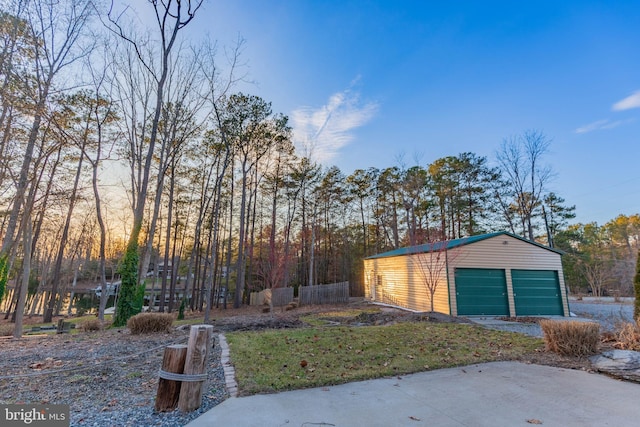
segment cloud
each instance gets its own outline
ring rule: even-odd
[[[612,106],[612,111],[621,111],[636,108],[640,108],[640,91],[636,91],[636,92],[629,96],[619,101]]]
[[[353,131],[367,123],[376,113],[378,109],[378,103],[360,103],[359,94],[350,88],[341,92],[336,93],[330,96],[326,104],[318,108],[308,107],[300,107],[291,113],[294,141],[299,148],[303,150],[305,155],[321,163],[327,163],[335,157],[343,147],[349,144],[354,138]]]
[[[579,127],[574,132],[580,134],[590,132],[598,130],[606,130],[615,128],[620,126],[634,121],[634,119],[619,120],[613,121],[606,119],[601,120]]]
[[[595,130],[602,129],[602,125],[603,126],[610,122],[607,118],[603,120],[599,120],[595,122],[585,125],[576,129],[575,132],[579,134],[583,133],[587,133]]]

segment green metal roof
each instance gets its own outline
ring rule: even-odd
[[[364,259],[374,259],[391,257],[415,254],[441,251],[445,249],[448,250],[458,247],[471,244],[494,237],[502,235],[506,235],[522,241],[562,255],[563,252],[507,232],[502,231],[491,233],[471,236],[452,240],[436,242],[401,248],[368,257]]]

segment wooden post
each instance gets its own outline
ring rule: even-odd
[[[190,333],[184,371],[184,375],[191,375],[206,374],[206,365],[208,353],[212,345],[213,329],[213,325],[193,325],[190,330]],[[200,381],[193,381],[183,382],[180,392],[178,407],[180,411],[186,412],[190,412],[199,408],[202,402],[202,388],[204,380]]]
[[[161,377],[159,380],[155,404],[155,410],[158,412],[165,412],[174,410],[177,406],[182,382],[180,381],[166,379]],[[163,357],[162,371],[170,373],[182,374],[187,354],[187,346],[182,344],[166,346]]]

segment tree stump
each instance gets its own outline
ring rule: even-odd
[[[158,412],[165,412],[174,410],[178,406],[178,402],[182,383],[181,381],[172,380],[161,378],[159,380],[155,404],[155,410]],[[162,371],[178,374],[182,374],[184,368],[187,352],[187,346],[182,344],[167,346],[164,352],[162,366]]]
[[[190,330],[188,345],[184,370],[184,375],[204,375],[203,380],[193,381],[186,381],[182,383],[178,405],[179,410],[185,412],[190,412],[199,408],[202,402],[202,388],[203,384],[206,379],[206,365],[208,353],[211,346],[213,335],[213,325],[193,325]]]

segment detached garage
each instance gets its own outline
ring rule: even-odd
[[[418,311],[435,311],[458,316],[514,316],[551,315],[568,316],[569,312],[561,261],[561,252],[506,232],[493,233],[399,249],[364,259],[365,283],[365,296],[370,300]]]

